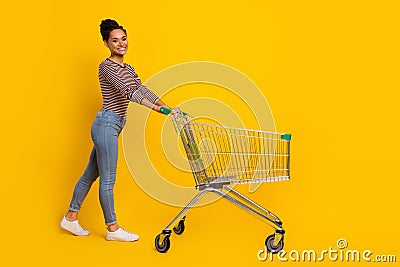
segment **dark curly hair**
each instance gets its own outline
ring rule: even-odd
[[[126,30],[114,20],[110,19],[104,19],[106,20],[102,20],[100,26],[100,32],[104,41],[108,41],[111,30],[112,31],[116,29],[120,29],[124,31],[125,35],[126,34]]]

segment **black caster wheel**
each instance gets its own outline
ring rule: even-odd
[[[155,246],[158,252],[163,253],[167,252],[169,250],[170,246],[170,244],[169,235],[165,236],[163,242],[159,243],[160,237],[161,234],[160,234],[156,236],[155,241]]]
[[[173,231],[178,235],[180,235],[184,232],[185,228],[184,219],[183,219],[179,221],[178,225],[173,228]]]
[[[265,241],[265,245],[267,250],[271,253],[276,254],[282,250],[284,245],[283,238],[283,236],[276,246],[274,246],[274,244],[275,234],[271,234],[273,235],[268,236]]]

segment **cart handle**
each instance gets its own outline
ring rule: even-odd
[[[173,110],[170,109],[165,107],[161,107],[160,110],[160,112],[166,115],[169,115]],[[186,113],[184,112],[180,112],[183,113],[181,114],[185,116],[189,114]]]

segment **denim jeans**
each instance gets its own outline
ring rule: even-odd
[[[109,110],[101,109],[97,114],[91,129],[91,134],[94,146],[91,152],[89,162],[83,174],[78,181],[75,187],[69,210],[74,211],[79,211],[84,200],[94,181],[100,176],[99,197],[106,225],[110,225],[117,222],[114,206],[114,197],[113,190],[116,179],[116,173],[118,154],[118,137],[126,122],[126,120],[117,114]]]

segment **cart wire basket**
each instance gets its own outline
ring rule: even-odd
[[[275,233],[267,237],[265,241],[265,248],[272,253],[277,253],[282,250],[285,231],[282,226],[282,221],[274,214],[248,198],[239,192],[233,189],[231,185],[282,181],[289,180],[290,146],[291,134],[222,126],[213,124],[198,123],[194,118],[183,112],[178,112],[162,107],[161,112],[171,117],[176,131],[180,137],[189,162],[198,192],[194,197],[164,229],[155,239],[155,247],[159,252],[164,253],[168,251],[170,247],[171,225],[174,232],[179,235],[184,233],[186,214],[205,193],[213,193],[225,199],[256,216],[267,223],[275,229]]]

